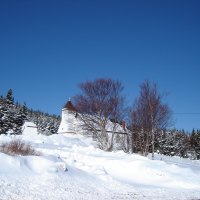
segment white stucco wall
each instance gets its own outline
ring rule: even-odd
[[[76,122],[75,114],[77,113],[68,110],[66,109],[62,109],[61,123],[58,130],[58,133],[76,133],[76,126],[75,128],[76,123],[75,120]]]

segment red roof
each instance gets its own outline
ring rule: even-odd
[[[64,108],[70,111],[75,111],[76,113],[76,110],[71,101],[69,101],[65,104]]]

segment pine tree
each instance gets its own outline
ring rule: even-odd
[[[173,131],[166,132],[164,133],[159,141],[159,150],[161,154],[172,156],[176,155],[177,149],[176,150],[175,139],[175,134],[176,130],[171,130]]]
[[[7,105],[14,105],[14,100],[13,93],[12,89],[9,89],[6,96],[6,101]]]
[[[195,131],[193,130],[191,135],[190,138],[190,144],[192,148],[196,153],[197,157],[197,159],[200,159],[200,132],[199,130]]]
[[[186,134],[184,130],[177,130],[175,129],[162,134],[158,141],[159,151],[162,154],[172,156],[188,157],[188,152],[191,150],[190,145],[190,137]]]
[[[8,129],[7,120],[8,122],[7,115],[8,111],[6,107],[5,99],[2,97],[0,99],[0,134],[5,133]]]
[[[25,115],[29,114],[28,113],[28,109],[26,103],[24,101],[23,107],[22,105],[21,112]]]

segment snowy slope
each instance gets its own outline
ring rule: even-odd
[[[91,139],[81,135],[65,134],[47,136],[41,135],[31,134],[22,136],[10,136],[0,135],[0,142],[11,140],[13,137],[20,138],[35,147],[38,151],[42,153],[42,156],[29,156],[25,157],[21,156],[17,156],[13,157],[0,153],[0,200],[19,199],[34,200],[38,199],[50,200],[81,199],[85,200],[116,199],[139,199],[137,200],[172,199],[189,200],[200,199],[200,161],[189,161],[185,159],[173,158],[161,157],[157,155],[157,160],[152,161],[148,158],[140,156],[136,154],[129,155],[120,151],[116,152],[105,152],[95,148]]]

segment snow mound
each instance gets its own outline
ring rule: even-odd
[[[26,173],[36,173],[38,174],[52,172],[50,173],[59,172],[63,172],[67,171],[67,167],[65,162],[55,156],[11,156],[1,153],[0,154],[0,173],[9,174],[13,174],[17,173],[21,174]]]
[[[156,154],[156,160],[141,156],[137,154],[127,154],[121,151],[111,152],[106,152],[94,147],[94,143],[91,138],[76,134],[57,134],[49,136],[39,135],[31,135],[28,134],[20,136],[14,136],[0,135],[0,142],[7,142],[15,138],[31,144],[42,156],[9,156],[0,152],[0,195],[2,200],[13,199],[41,199],[50,200],[59,199],[63,200],[67,197],[70,199],[97,200],[104,199],[108,200],[112,199],[163,200],[171,199],[178,200],[200,199],[200,161],[191,161],[175,157],[160,157]]]

